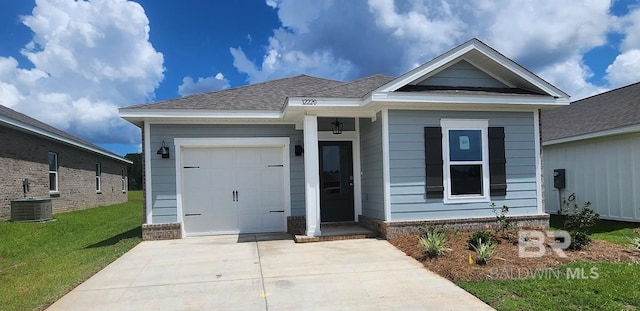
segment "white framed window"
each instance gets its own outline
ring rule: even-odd
[[[441,124],[443,138],[442,142],[443,164],[444,203],[489,202],[490,183],[489,164],[488,129],[488,120],[476,120],[442,119]]]
[[[121,175],[121,188],[122,192],[126,192],[127,190],[127,170],[126,168],[122,168]]]
[[[50,152],[48,153],[49,175],[49,191],[52,192],[58,192],[58,154],[56,153]]]
[[[101,192],[101,163],[99,162],[97,162],[95,167],[96,179],[96,192]]]

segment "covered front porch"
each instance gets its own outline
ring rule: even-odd
[[[358,226],[358,221],[363,212],[362,187],[362,156],[360,122],[372,123],[372,119],[355,117],[334,117],[311,115],[304,115],[302,119],[303,143],[299,143],[299,150],[304,158],[304,172],[305,212],[304,216],[292,217],[297,220],[297,226],[288,221],[288,227],[292,226],[298,228],[293,233],[300,236],[300,240],[314,240],[332,238],[338,236],[357,237],[375,237],[375,232]]]

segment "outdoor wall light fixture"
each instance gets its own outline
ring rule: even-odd
[[[304,149],[302,145],[298,144],[294,146],[294,152],[295,156],[300,156],[304,153]]]
[[[157,152],[157,154],[161,155],[162,158],[168,158],[170,157],[169,148],[165,146],[165,142],[163,139],[162,144],[162,145],[160,148]]]
[[[331,124],[331,126],[333,134],[342,134],[343,124],[341,121],[340,123],[337,117],[334,123],[333,121]]]

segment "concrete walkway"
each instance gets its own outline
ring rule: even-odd
[[[143,242],[52,305],[48,310],[285,310],[492,310],[489,306],[447,280],[423,268],[421,264],[396,249],[386,241],[371,239],[295,244],[289,235],[244,235],[192,238],[177,240]]]

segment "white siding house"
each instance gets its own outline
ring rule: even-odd
[[[587,201],[591,202],[594,209],[605,219],[628,221],[640,221],[640,82],[574,102],[569,106],[543,112],[542,117],[542,131],[544,158],[545,207],[548,213],[555,213],[559,210],[560,202],[569,198],[574,199],[573,203],[580,205]],[[566,185],[564,189],[554,189],[553,173],[555,169],[565,169]]]

